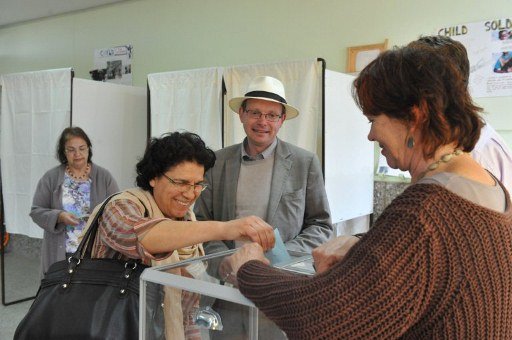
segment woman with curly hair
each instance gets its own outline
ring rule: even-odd
[[[251,216],[226,222],[212,221],[197,221],[191,207],[206,186],[204,179],[205,172],[213,166],[216,158],[214,152],[208,148],[198,135],[187,132],[175,132],[150,140],[143,157],[136,166],[137,175],[136,180],[137,188],[129,189],[114,196],[107,204],[99,220],[99,226],[92,252],[92,258],[140,259],[145,265],[156,265],[172,263],[204,255],[202,242],[213,240],[250,240],[261,245],[263,249],[273,248],[274,240],[273,229],[259,217]],[[187,338],[200,337],[199,332],[187,318],[186,306],[193,306],[197,304],[197,297],[186,296],[171,289],[165,289],[165,325],[167,338],[178,339],[187,334]],[[182,269],[179,274],[186,276],[193,276],[197,274],[197,268],[192,274]]]

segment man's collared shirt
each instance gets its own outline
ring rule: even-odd
[[[246,161],[250,161],[266,159],[272,156],[273,156],[275,150],[277,145],[277,138],[273,141],[271,145],[261,153],[254,156],[250,156],[246,151],[247,143],[247,138],[245,138],[243,142],[243,147],[241,148],[241,152],[242,160]]]

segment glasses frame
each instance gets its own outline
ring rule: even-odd
[[[86,154],[89,150],[89,146],[86,145],[83,145],[77,148],[72,148],[68,149],[66,146],[64,149],[65,154],[74,154],[78,153],[84,155],[82,154]],[[80,148],[84,147],[85,146],[85,149],[81,150]]]
[[[244,112],[249,114],[249,118],[254,119],[259,119],[263,116],[266,121],[271,122],[278,122],[283,116],[283,114],[278,115],[277,114],[275,119],[269,119],[268,114],[269,116],[269,113],[263,113],[258,110],[246,109],[244,109]],[[256,112],[259,112],[259,116],[257,118],[256,116]],[[272,113],[270,114],[275,115],[276,114]]]
[[[165,174],[162,174],[170,183],[180,189],[181,192],[187,192],[191,189],[192,189],[194,193],[199,194],[204,191],[207,187],[207,184],[203,183],[204,184],[197,184],[199,183],[193,184],[186,183],[182,182],[179,182],[174,179],[173,179]]]

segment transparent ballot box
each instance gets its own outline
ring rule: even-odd
[[[286,339],[285,334],[272,322],[259,312],[253,303],[242,295],[236,287],[236,278],[231,275],[219,276],[219,268],[237,250],[230,250],[172,264],[148,268],[141,274],[140,294],[139,339],[166,339],[170,340],[195,339]],[[284,261],[272,264],[273,266],[304,275],[314,275],[312,258],[310,254],[289,251],[289,257]]]

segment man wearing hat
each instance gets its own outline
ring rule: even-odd
[[[267,76],[260,76],[252,80],[244,97],[232,98],[229,102],[230,108],[238,114],[246,135],[242,143],[227,147],[216,152],[217,159],[214,167],[206,173],[205,180],[208,186],[196,202],[194,209],[198,220],[210,220],[227,221],[239,217],[253,215],[259,216],[272,226],[278,229],[287,249],[297,251],[308,252],[330,239],[333,231],[321,167],[317,155],[278,139],[277,134],[284,121],[296,117],[299,113],[297,109],[287,103],[283,84],[277,79]],[[241,327],[248,328],[240,319],[247,320],[239,307],[222,303],[215,306],[221,312],[225,331],[213,334],[214,338],[226,339],[234,338],[242,332]],[[234,282],[235,277],[231,271],[228,259],[219,265],[211,261],[209,271],[217,275],[225,281]],[[260,318],[259,338],[279,339],[284,337],[282,332],[273,324],[269,324]],[[205,243],[205,253],[213,253],[234,248],[239,245],[232,241],[217,241]]]
[[[288,250],[308,252],[330,239],[333,229],[320,163],[316,155],[303,149],[278,139],[277,134],[285,120],[294,118],[299,114],[298,110],[286,102],[283,84],[277,79],[267,76],[260,76],[252,80],[244,97],[232,98],[229,102],[230,108],[238,114],[247,136],[242,143],[227,147],[216,152],[217,160],[214,167],[206,174],[207,188],[194,205],[197,219],[226,221],[242,216],[255,215],[260,217],[279,231]],[[231,241],[206,243],[205,249],[207,253],[211,253],[235,248],[235,243]]]

